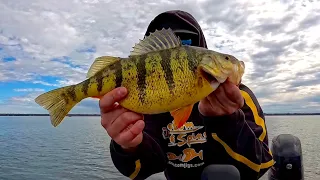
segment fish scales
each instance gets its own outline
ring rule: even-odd
[[[152,109],[156,106],[160,108],[165,105],[170,104],[175,100],[184,95],[182,92],[188,89],[187,93],[189,96],[194,92],[196,85],[193,80],[196,78],[196,69],[198,61],[193,54],[195,51],[191,51],[191,49],[186,47],[180,47],[147,54],[139,56],[133,56],[129,58],[123,58],[99,72],[93,77],[83,83],[84,92],[84,96],[99,96],[117,87],[126,86],[131,95],[127,97],[127,101],[124,101],[122,102],[125,107],[127,102],[128,101],[132,102],[127,106],[134,109],[145,109],[146,113],[148,109]]]
[[[75,85],[79,87],[77,93],[80,98],[80,95],[83,100],[83,98],[92,97],[98,97],[110,91],[118,86],[121,86],[122,80],[122,69],[121,60],[120,60],[115,63],[105,68],[98,72],[93,76],[89,78],[81,83],[77,85]]]
[[[146,112],[150,111],[153,107],[159,108],[164,105],[163,104],[164,100],[170,98],[170,90],[168,84],[166,80],[166,71],[164,71],[163,66],[163,60],[160,54],[161,53],[151,53],[146,56],[145,61],[145,86],[144,93],[145,91],[144,97],[140,97],[141,102],[140,105],[139,110]],[[139,108],[137,107],[132,107],[135,108]]]
[[[67,91],[68,96],[71,97],[72,100],[75,101],[77,100],[77,93],[75,91],[75,86],[74,86],[69,89]]]
[[[121,60],[122,66],[122,72],[123,78],[121,86],[126,87],[129,93],[127,95],[126,99],[130,99],[127,101],[123,101],[126,105],[128,107],[142,106],[140,97],[145,97],[141,94],[144,94],[145,88],[145,79],[146,75],[145,70],[145,66],[144,64],[146,56],[144,55],[142,56],[132,56],[128,58]]]
[[[138,56],[136,56],[136,66],[138,73],[138,77],[137,81],[138,85],[138,95],[139,99],[143,104],[146,93],[146,82],[147,72],[146,65],[146,61],[148,57],[145,53],[144,55]]]
[[[97,86],[96,87],[96,91],[100,94],[101,94],[104,83],[103,81],[104,79],[104,75],[103,71],[99,72],[98,72],[95,77],[95,81]]]
[[[190,49],[183,47],[179,47],[168,50],[164,50],[157,52],[147,54],[145,57],[137,56],[132,57],[137,60],[137,65],[138,75],[141,74],[138,78],[139,103],[137,104],[130,103],[133,97],[131,95],[121,102],[122,106],[127,107],[135,111],[148,114],[149,113],[157,112],[161,113],[166,111],[165,107],[169,109],[174,108],[182,104],[190,103],[194,98],[193,94],[198,92],[202,89],[204,85],[210,86],[210,84],[203,79],[200,78],[201,83],[197,79],[200,75],[196,69],[198,61],[192,53],[188,53]],[[131,89],[128,83],[129,91]],[[130,57],[127,61],[131,61]],[[188,61],[195,61],[191,63]]]
[[[123,59],[121,58],[119,58],[119,60],[109,66],[109,67],[104,69],[104,70],[97,73],[97,76],[99,76],[99,78],[96,78],[97,86],[97,91],[99,92],[99,96],[103,95],[108,92],[115,88],[120,87],[122,83],[123,79],[122,68]]]
[[[175,85],[176,86],[174,90],[175,94],[175,99],[179,99],[183,95],[181,91],[188,90],[194,88],[195,84],[194,84],[196,76],[196,74],[195,67],[190,68],[190,64],[197,64],[195,63],[191,63],[188,61],[197,61],[194,57],[190,56],[191,55],[187,53],[188,49],[184,47],[180,47],[182,48],[177,48],[172,52],[171,61],[171,68],[173,72]]]
[[[199,53],[192,48],[188,48],[187,46],[183,46],[175,49],[178,50],[178,59],[173,59],[172,68],[174,72],[174,80],[176,85],[175,92],[176,96],[172,102],[172,107],[178,106],[178,104],[184,104],[186,105],[195,99],[200,98],[201,93],[206,93],[206,91],[210,89],[210,83],[205,80],[201,75],[197,68],[202,57]]]
[[[172,65],[173,58],[171,58],[172,51],[164,50],[162,51],[159,52],[160,58],[160,62],[163,72],[164,70],[164,77],[169,90],[171,95],[174,95],[174,93],[173,91],[175,87],[175,83],[173,78]]]

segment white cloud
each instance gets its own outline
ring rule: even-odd
[[[308,1],[249,1],[245,0],[231,1],[206,0],[196,1],[191,0],[181,1],[154,0],[110,1],[87,0],[57,1],[49,0],[45,1],[35,0],[26,1],[12,0],[0,2],[0,18],[0,32],[0,58],[7,56],[14,56],[17,61],[5,62],[0,62],[0,81],[7,82],[15,80],[51,86],[53,88],[80,82],[85,78],[86,72],[96,56],[104,55],[127,56],[132,46],[142,38],[149,23],[156,15],[166,10],[179,9],[188,11],[198,20],[204,31],[210,49],[232,54],[246,62],[246,71],[243,82],[253,90],[264,108],[266,112],[282,111],[278,108],[273,108],[280,100],[282,110],[286,111],[297,110],[305,110],[318,111],[320,102],[314,102],[309,99],[320,92],[320,42],[320,12],[320,3]],[[38,76],[49,76],[58,78],[57,82],[48,82]],[[67,55],[71,60],[50,61],[54,58],[60,58]],[[83,53],[78,50],[93,48],[94,52]],[[301,102],[307,99],[311,102],[302,107]]]
[[[32,81],[33,84],[41,84],[47,86],[52,86],[59,87],[59,85],[57,84],[48,83],[48,82],[41,81],[35,80],[37,81]]]
[[[48,112],[37,104],[35,103],[34,99],[43,92],[41,91],[28,91],[30,90],[24,91],[23,89],[24,92],[28,92],[28,93],[24,95],[11,97],[11,98],[3,102],[0,101],[0,113],[48,113]],[[70,111],[70,113],[94,113],[98,114],[100,112],[97,99],[89,98],[88,98],[79,103],[79,104]]]
[[[45,90],[44,89],[36,88],[26,88],[22,89],[13,89],[14,91],[19,92],[44,92]]]

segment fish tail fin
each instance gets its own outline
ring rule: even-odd
[[[200,159],[203,160],[203,150],[200,150],[198,154]]]
[[[70,85],[72,86],[68,86],[56,89],[42,94],[38,96],[35,100],[36,103],[44,108],[49,111],[51,123],[54,127],[56,127],[62,122],[65,117],[69,112],[77,103],[81,101],[82,98],[77,100],[75,92],[75,86],[77,85]]]

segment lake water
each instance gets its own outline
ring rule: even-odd
[[[70,180],[89,179],[93,180],[104,179],[108,179],[127,180],[114,167],[108,150],[110,139],[106,132],[101,126],[99,117],[67,117],[61,125],[57,128],[53,128],[49,121],[49,117],[0,117],[0,180],[49,180],[57,179],[61,180],[66,179]],[[320,116],[267,116],[266,120],[270,141],[275,136],[282,133],[290,133],[300,138],[302,143],[305,172],[305,180],[312,179],[320,179]],[[162,174],[157,174],[149,178],[150,180],[161,179],[165,179]],[[264,177],[260,179],[266,179],[266,175]]]

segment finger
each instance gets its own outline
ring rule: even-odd
[[[239,106],[237,107],[242,107],[244,103],[244,99],[240,91],[239,87],[238,87],[231,83],[227,83],[223,86],[224,90],[224,91],[227,97],[233,102]]]
[[[109,126],[111,126],[118,117],[125,112],[129,111],[128,110],[120,106],[116,106],[113,110],[108,112],[109,113],[102,113],[101,116],[101,125],[107,130]]]
[[[226,112],[230,106],[229,100],[224,91],[224,88],[221,86],[219,86],[219,87],[216,91],[208,96],[208,99],[211,105],[213,106],[217,106],[222,109]]]
[[[131,124],[133,124],[137,121],[142,119],[143,118],[142,115],[136,114],[138,113],[130,112],[125,112],[119,116],[112,124],[112,125],[109,126],[107,130],[110,136],[111,137],[113,138],[117,136]]]
[[[214,99],[213,98],[211,103],[208,99],[209,98],[204,98],[206,99],[201,100],[199,105],[198,108],[201,114],[205,116],[218,115],[223,114],[223,109],[222,109],[220,104]]]
[[[143,120],[140,120],[136,122],[128,129],[127,129],[121,133],[119,135],[117,139],[117,140],[119,144],[123,144],[123,146],[127,146],[134,143],[132,141],[142,132],[145,126],[145,124]]]
[[[103,98],[99,101],[99,105],[101,113],[105,113],[109,111],[114,108],[114,104],[118,101],[119,101],[125,97],[127,93],[127,89],[123,87],[119,87],[119,88],[114,89],[108,93],[103,96]]]
[[[127,145],[130,149],[130,147],[135,147],[141,143],[143,138],[143,135],[142,130],[137,136],[133,138],[134,139],[130,141]]]
[[[238,97],[239,99],[238,94],[240,94],[239,88],[235,85],[233,84],[227,83],[223,85],[221,89],[224,96],[223,97],[227,98],[229,101],[235,104],[236,104],[236,101]]]

